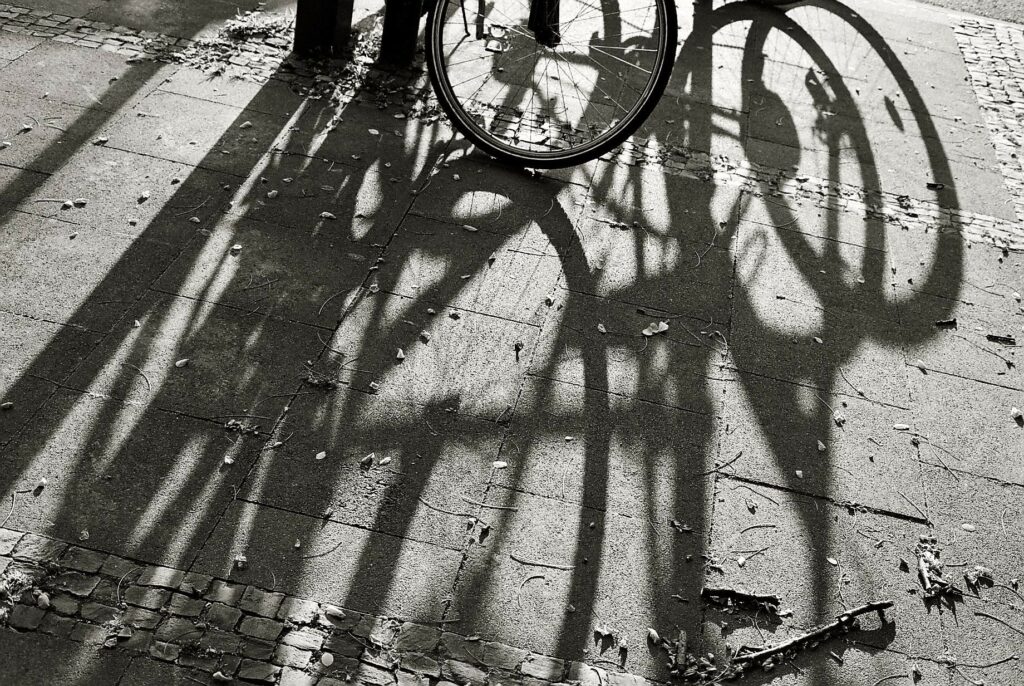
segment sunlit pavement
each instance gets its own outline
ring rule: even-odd
[[[1024,384],[1015,355],[1022,331],[1024,34],[1019,27],[894,0],[815,1],[780,14],[740,3],[680,4],[680,54],[663,102],[625,148],[581,168],[536,174],[504,167],[471,149],[433,110],[423,69],[359,72],[375,85],[333,100],[308,68],[282,61],[288,41],[243,43],[216,76],[200,42],[236,15],[236,3],[109,0],[21,0],[30,7],[0,5],[0,578],[0,682],[13,684],[364,683],[376,686],[668,682],[676,648],[727,663],[730,649],[781,644],[871,601],[892,601],[884,620],[865,614],[862,627],[743,677],[750,684],[1024,684],[1022,571]],[[723,606],[701,595],[707,587],[779,596],[781,606]],[[192,56],[153,62],[143,47],[156,45]],[[367,30],[378,7],[360,4],[355,19]],[[269,17],[288,17],[289,4],[270,2]],[[939,576],[957,588],[928,598]],[[674,645],[651,643],[649,627]]]

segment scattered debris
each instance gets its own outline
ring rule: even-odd
[[[991,342],[999,343],[1003,345],[1011,346],[1015,346],[1017,345],[1015,337],[1007,335],[991,334],[987,334],[986,339]]]
[[[650,337],[668,330],[669,326],[666,321],[662,321],[658,322],[653,322],[644,329],[643,328],[642,334],[647,337]]]
[[[915,547],[915,554],[917,558],[918,575],[923,587],[925,600],[945,596],[958,598],[964,594],[943,577],[944,564],[941,559],[941,550],[938,545],[937,538],[923,533]]]
[[[763,611],[771,615],[780,615],[780,609],[781,599],[775,594],[758,594],[727,588],[720,588],[704,587],[701,592],[701,599],[716,605],[748,611]]]
[[[957,329],[957,321],[956,317],[951,319],[937,321],[933,324],[938,328],[943,329]]]

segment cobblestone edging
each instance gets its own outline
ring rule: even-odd
[[[652,686],[646,679],[532,653],[528,650],[448,632],[439,627],[380,617],[192,572],[144,564],[31,533],[0,529],[0,645],[3,631],[44,632],[83,644],[83,649],[113,649],[143,655],[206,674],[208,681],[226,683],[234,680],[295,686],[340,686],[358,683],[367,686],[548,686],[555,684],[579,684],[583,686]],[[15,597],[4,598],[6,589]]]
[[[196,39],[171,36],[150,31],[141,31],[127,27],[8,4],[0,3],[0,30],[116,53],[132,60],[149,58],[164,61],[180,61],[192,51],[203,51],[224,59],[224,67],[234,77],[262,83],[272,77],[290,52],[291,40],[277,37],[260,40],[240,41],[232,42],[230,51],[223,50],[224,43],[210,44],[213,39],[200,37]]]
[[[1024,148],[1024,30],[1002,24],[968,19],[961,22],[954,30],[974,91],[984,114],[1006,185],[1013,196],[1015,212],[1019,220],[1024,221],[1024,165],[1020,156]]]
[[[657,165],[668,173],[731,186],[752,194],[791,199],[801,203],[808,202],[822,209],[836,209],[857,214],[903,228],[924,231],[957,231],[965,240],[993,245],[1002,249],[1024,251],[1024,224],[963,210],[951,210],[932,200],[924,200],[885,191],[870,191],[854,185],[832,182],[820,178],[792,173],[746,161],[734,162],[724,155],[714,155],[681,147],[663,148],[652,145],[644,146],[628,144],[601,159],[636,166]]]

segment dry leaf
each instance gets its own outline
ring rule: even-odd
[[[503,461],[494,461],[493,466],[496,469],[503,469],[507,468],[508,464],[507,462]]]
[[[826,450],[826,446],[821,440],[817,440],[817,448],[819,452],[823,452]]]
[[[334,658],[332,654],[326,652],[321,655],[320,660],[321,664],[325,667],[330,667],[334,662]]]
[[[814,337],[814,341],[819,344],[823,344],[823,340],[819,337]]]
[[[658,644],[661,642],[661,638],[657,631],[653,628],[649,628],[647,634],[648,641],[653,644]]]
[[[910,426],[906,424],[894,424],[892,429],[899,431],[906,431],[910,430]]]
[[[803,471],[801,470],[795,470],[795,474],[799,479],[803,479],[804,475]]]
[[[327,455],[326,451],[319,451],[315,456],[315,460],[319,461],[325,459]]]
[[[838,565],[838,561],[834,558],[832,557],[828,557],[827,560],[831,565],[836,566]]]
[[[9,401],[0,404],[0,410],[7,411],[12,410],[14,407],[14,403]]]
[[[598,331],[603,334],[607,334],[607,330],[603,323],[599,323],[597,326]]]
[[[471,232],[478,232],[478,228],[475,227],[471,225],[464,224],[463,226],[464,230]]]
[[[405,359],[405,354],[402,348],[398,348],[397,350],[396,359],[400,361]]]
[[[392,459],[391,457],[387,456],[380,460],[378,464],[381,466],[385,466],[391,463]]]
[[[252,122],[247,120],[241,124],[239,128],[243,129],[247,129],[252,127],[253,126]]]
[[[189,362],[191,358],[182,358],[175,362],[174,365],[177,368],[182,368],[186,366]]]
[[[277,189],[266,192],[266,197],[269,199],[273,199],[277,197],[279,193]]]
[[[326,211],[324,211],[319,214],[320,218],[331,220],[335,220],[337,217],[333,213]]]
[[[961,527],[964,531],[971,532],[976,532],[976,527],[972,524],[968,524],[966,523],[961,525]]]
[[[360,465],[365,468],[369,468],[373,463],[375,457],[375,453],[371,453],[366,456],[360,461]]]

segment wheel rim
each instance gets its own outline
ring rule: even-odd
[[[500,154],[541,163],[588,156],[618,142],[638,125],[664,85],[663,73],[674,58],[674,25],[662,0],[604,0],[560,0],[557,45],[544,46],[529,27],[530,0],[464,0],[439,0],[431,26],[432,73],[443,106],[456,125],[473,140]]]

